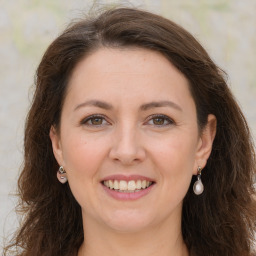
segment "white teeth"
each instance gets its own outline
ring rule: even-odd
[[[119,189],[119,182],[116,180],[114,180],[114,189],[117,190]]]
[[[112,180],[109,180],[109,186],[106,187],[110,187],[108,188],[112,189],[114,188],[114,184]]]
[[[124,180],[105,180],[103,183],[105,186],[111,189],[117,190],[120,192],[137,192],[142,189],[144,189],[148,187],[152,184],[152,182],[144,180],[136,180],[138,181],[132,180],[128,181],[128,182]]]
[[[127,190],[127,186],[128,188],[127,183],[127,182],[123,180],[122,179],[119,183],[119,189],[122,190]]]
[[[134,190],[132,191],[136,190],[136,184],[134,180],[132,180],[128,182],[128,190],[130,191]],[[121,188],[120,189],[121,191]]]
[[[136,185],[136,187],[137,189],[141,189],[141,180],[137,180]]]

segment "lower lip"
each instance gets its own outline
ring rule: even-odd
[[[115,199],[120,200],[136,200],[145,196],[149,193],[155,184],[155,183],[151,185],[148,188],[144,189],[141,190],[137,192],[133,192],[129,193],[115,191],[114,189],[110,189],[104,185],[102,183],[103,188],[106,192],[109,195]]]

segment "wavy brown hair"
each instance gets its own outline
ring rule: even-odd
[[[151,13],[133,8],[118,7],[106,10],[95,16],[91,16],[70,25],[49,47],[43,57],[37,71],[34,96],[31,108],[27,117],[24,142],[25,152],[24,165],[18,183],[19,193],[21,201],[19,208],[24,217],[20,227],[12,242],[5,249],[4,255],[14,254],[20,256],[54,256],[58,255],[67,256],[74,255],[83,241],[83,233],[81,209],[71,193],[68,183],[64,185],[60,184],[56,178],[56,173],[58,166],[53,154],[49,133],[51,126],[59,127],[61,111],[70,77],[77,64],[90,53],[102,47],[118,48],[139,47],[159,52],[165,56],[172,64],[186,76],[190,85],[190,90],[196,104],[198,124],[201,132],[206,124],[208,114],[214,114],[217,119],[217,132],[213,145],[212,152],[203,173],[202,179],[206,189],[202,195],[195,196],[192,189],[193,178],[188,192],[184,200],[182,216],[182,229],[183,237],[191,255],[202,256],[248,256],[253,255],[253,245],[256,228],[256,219],[255,190],[253,186],[253,178],[255,174],[255,155],[251,135],[244,116],[229,89],[225,80],[225,75],[221,69],[217,67],[202,47],[192,35],[172,21]]]

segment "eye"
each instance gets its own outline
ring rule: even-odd
[[[81,121],[81,124],[89,126],[100,126],[104,125],[109,124],[106,120],[104,116],[98,115],[93,115],[88,117],[87,117]]]
[[[174,121],[172,119],[165,115],[153,115],[153,117],[152,115],[147,123],[151,125],[158,126],[166,126],[174,124]]]

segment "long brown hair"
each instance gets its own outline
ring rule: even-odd
[[[253,185],[253,177],[255,173],[255,155],[251,135],[245,119],[239,107],[231,93],[225,81],[225,74],[215,65],[206,52],[193,36],[173,22],[155,14],[133,8],[118,7],[107,10],[93,17],[89,17],[70,25],[49,47],[43,57],[37,71],[35,92],[31,108],[27,117],[24,142],[25,152],[24,166],[18,182],[19,193],[21,201],[19,209],[23,214],[24,218],[20,228],[11,244],[5,248],[4,256],[13,249],[18,256],[45,256],[56,255],[69,256],[75,253],[83,241],[83,232],[81,212],[81,208],[72,195],[68,184],[61,185],[56,178],[57,163],[53,155],[49,132],[52,125],[59,127],[61,112],[70,76],[77,63],[87,55],[100,47],[140,47],[160,52],[184,74],[190,83],[190,90],[196,104],[198,125],[202,132],[207,120],[208,114],[214,114],[217,119],[217,132],[210,157],[202,175],[202,179],[206,189],[202,195],[197,196],[192,192],[193,178],[188,192],[184,200],[182,218],[182,231],[184,240],[192,256],[248,256],[253,254],[252,249],[256,227],[256,216],[255,191]]]

